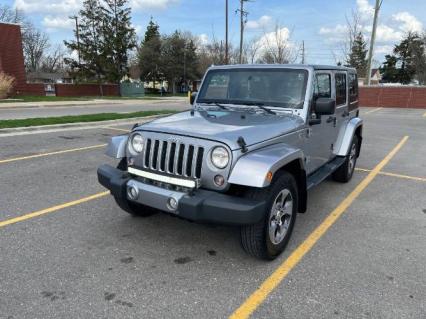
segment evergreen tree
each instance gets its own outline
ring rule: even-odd
[[[366,49],[367,45],[361,32],[359,32],[354,39],[350,54],[347,60],[347,66],[350,66],[356,68],[357,72],[360,76],[367,76],[367,65],[368,63],[367,58],[366,59],[368,50]]]
[[[187,85],[187,81],[191,81],[198,80],[201,76],[203,74],[200,74],[199,69],[199,60],[197,52],[197,49],[193,39],[187,39],[186,42],[184,57],[184,67],[185,67],[183,80],[185,80]]]
[[[79,58],[78,60],[71,58],[65,59],[65,63],[71,67],[72,73],[76,76],[78,80],[87,81],[93,81],[102,82],[105,76],[105,71],[104,67],[106,58],[104,53],[103,42],[103,34],[102,21],[104,21],[104,14],[100,4],[99,0],[85,0],[83,3],[83,8],[79,11],[78,30],[74,30],[74,34],[79,36],[79,42],[75,41],[64,41],[65,46],[78,54]]]
[[[400,62],[401,66],[398,73],[398,82],[405,84],[409,84],[415,77],[417,71],[423,72],[426,64],[425,57],[425,47],[423,42],[419,35],[416,33],[409,32],[406,37],[402,40],[400,44],[396,45],[394,49],[394,54],[398,57],[398,61]]]
[[[176,85],[187,84],[188,80],[195,80],[199,77],[198,70],[198,58],[197,58],[195,45],[193,41],[182,36],[180,32],[176,31],[170,36],[164,37],[161,52],[162,52],[161,59],[161,70],[169,84],[169,88],[171,87],[173,93],[176,93]]]
[[[138,58],[141,75],[141,79],[145,81],[153,81],[155,86],[155,82],[162,79],[160,60],[161,56],[161,52],[162,42],[159,31],[159,26],[155,23],[151,16],[151,19],[147,27],[145,34],[144,39],[141,44],[138,54]]]
[[[131,9],[127,5],[128,0],[104,0],[105,4],[103,8],[103,16],[104,20],[102,23],[104,38],[104,54],[106,58],[106,63],[105,67],[106,71],[106,79],[111,82],[119,82],[128,72],[128,51],[136,47],[136,36],[134,28],[131,27]]]
[[[64,41],[66,48],[78,53],[78,59],[68,58],[64,60],[71,68],[72,72],[79,81],[96,81],[99,83],[107,81],[112,82],[117,82],[127,73],[128,51],[135,47],[135,31],[131,26],[130,17],[131,11],[126,5],[128,0],[105,0],[101,3],[100,0],[84,0],[83,7],[79,12],[78,21],[78,30],[74,30],[74,35],[79,37],[79,41]]]
[[[394,47],[393,55],[387,55],[381,71],[383,74],[383,79],[387,82],[407,84],[411,83],[414,78],[418,80],[420,84],[426,84],[426,41],[416,33],[409,32],[405,38],[400,43]]]
[[[399,71],[396,66],[398,62],[398,58],[396,56],[392,55],[386,55],[385,57],[386,61],[384,62],[382,68],[381,66],[380,71],[382,75],[382,81],[390,83],[394,83],[398,82],[398,73]]]
[[[160,37],[159,29],[159,25],[157,24],[153,21],[153,18],[152,15],[146,31],[144,37],[143,43],[147,43],[149,41],[153,39],[159,39]]]

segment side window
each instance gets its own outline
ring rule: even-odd
[[[322,97],[327,98],[331,98],[331,78],[330,74],[322,73],[317,73],[315,77],[314,95],[314,99],[320,98]]]
[[[336,75],[335,73],[336,89],[336,105],[342,105],[346,104],[346,97],[347,93],[346,84],[346,74],[342,73],[337,73]]]
[[[358,100],[358,82],[357,75],[354,73],[349,73],[349,96],[350,102],[354,102]]]

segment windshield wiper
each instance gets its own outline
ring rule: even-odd
[[[271,110],[266,107],[262,106],[265,104],[261,103],[247,102],[244,102],[244,105],[253,106],[255,106],[261,109],[270,114],[275,114],[277,113]]]
[[[200,102],[203,104],[213,104],[221,108],[221,109],[228,110],[229,110],[227,107],[217,102]]]

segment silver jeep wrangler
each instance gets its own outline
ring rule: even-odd
[[[199,92],[191,97],[192,109],[135,126],[129,135],[113,137],[108,146],[107,155],[121,160],[117,168],[105,164],[98,168],[98,181],[109,190],[120,207],[132,215],[147,216],[159,210],[196,222],[240,225],[242,246],[250,254],[259,258],[274,259],[285,249],[293,230],[297,213],[305,213],[307,204],[307,191],[331,175],[336,181],[347,182],[351,179],[362,142],[362,121],[358,116],[358,85],[356,71],[349,68],[330,66],[304,65],[237,65],[212,67],[206,73]]]

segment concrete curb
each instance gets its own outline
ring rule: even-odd
[[[94,106],[115,105],[119,105],[134,104],[138,103],[145,104],[151,103],[155,104],[160,103],[173,103],[185,101],[187,99],[181,97],[165,98],[157,97],[159,98],[139,99],[134,99],[112,100],[98,100],[76,101],[63,101],[53,102],[49,101],[33,102],[9,102],[0,103],[0,109],[18,109],[41,108],[69,107],[86,106]]]
[[[161,117],[171,115],[169,114],[162,114],[160,115],[155,115],[143,117],[131,118],[124,119],[103,121],[87,122],[73,123],[61,124],[38,126],[12,128],[0,129],[0,137],[34,134],[48,133],[71,130],[94,129],[98,128],[102,128],[113,125],[122,125],[140,123],[145,123],[151,120]]]

